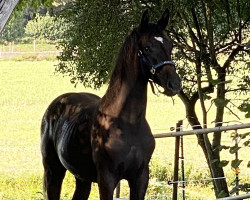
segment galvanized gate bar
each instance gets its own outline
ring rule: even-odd
[[[244,124],[240,124],[225,126],[211,128],[201,129],[192,130],[176,132],[171,132],[165,133],[153,134],[154,138],[174,137],[179,136],[200,134],[204,134],[214,132],[220,131],[235,130],[241,129],[250,128],[250,123],[246,123]]]
[[[173,181],[176,183],[173,183],[173,187],[172,200],[177,200],[178,198],[178,179],[179,163],[179,152],[180,140],[180,136],[176,136],[178,137],[175,137],[175,148],[174,165],[174,172]],[[180,127],[182,122],[181,121],[178,121],[177,125],[176,123],[176,130],[177,132],[180,131]]]
[[[220,200],[239,200],[246,199],[250,198],[250,192],[249,194],[245,194],[236,196],[228,197],[218,199]]]

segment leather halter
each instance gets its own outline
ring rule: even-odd
[[[172,61],[163,61],[155,65],[152,65],[148,59],[144,56],[141,50],[138,51],[138,55],[140,59],[140,61],[141,61],[148,67],[151,74],[154,75],[157,68],[159,68],[165,65],[171,65],[175,67],[176,67],[175,63]],[[144,68],[143,69],[144,71]]]

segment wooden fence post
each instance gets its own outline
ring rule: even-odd
[[[180,136],[176,136],[175,139],[175,149],[174,166],[174,172],[173,185],[173,189],[172,200],[177,200],[178,198],[178,178],[179,162],[179,150],[180,140]],[[176,125],[176,131],[179,132],[180,130],[180,120]]]
[[[182,178],[182,199],[185,200],[185,178],[184,163],[184,149],[183,140],[183,136],[184,135],[180,136],[180,143],[181,151],[180,155],[181,154],[180,156],[181,162]],[[184,131],[182,129],[183,121],[181,120],[179,121],[180,125],[179,123],[180,129],[180,131]]]
[[[235,169],[235,177],[236,175],[235,179],[236,189],[237,187],[236,195],[239,195],[239,167]],[[238,132],[239,131],[235,130],[235,146],[239,147],[238,146],[238,141],[239,137]],[[235,153],[235,159],[238,160],[238,149]]]

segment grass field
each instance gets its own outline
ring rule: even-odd
[[[69,78],[54,74],[54,69],[55,61],[22,61],[0,60],[0,200],[22,200],[32,199],[36,200],[43,199],[42,188],[42,176],[43,170],[41,162],[40,147],[40,123],[44,112],[50,102],[59,95],[66,92],[71,92],[88,91],[102,96],[105,91],[105,85],[101,90],[95,91],[84,88],[80,85],[76,88],[69,82]],[[173,172],[174,138],[168,138],[166,139],[158,139],[156,149],[153,155],[150,166],[151,174],[150,182],[147,194],[147,199],[158,200],[162,200],[171,199],[171,194],[172,188],[166,184],[166,180],[172,180]],[[195,180],[187,185],[186,190],[187,199],[213,199],[214,195],[211,182],[196,180],[210,178],[210,176],[203,154],[197,144],[196,138],[193,136],[184,137],[184,147],[186,175],[186,180]],[[153,133],[169,132],[171,127],[180,119],[184,119],[184,128],[189,129],[185,115],[184,107],[177,97],[173,100],[164,96],[154,96],[149,88],[149,98],[147,112],[147,118],[152,129]],[[246,167],[249,156],[249,149],[243,148],[239,150],[240,159],[245,159],[241,166],[241,180],[244,182],[249,182],[250,169]],[[68,173],[67,177],[63,185],[62,198],[64,200],[70,199],[74,190],[74,178]],[[234,174],[228,165],[225,170],[228,183],[232,182],[234,178]],[[93,184],[90,200],[94,200],[98,199],[98,194],[97,185]],[[122,182],[122,197],[128,197],[128,190],[126,182]],[[230,133],[225,133],[223,138],[224,144],[232,144],[230,137]],[[222,159],[233,159],[234,157],[227,152],[222,152]],[[226,119],[233,120],[233,116],[227,114]],[[213,122],[213,115],[211,115],[209,120]]]

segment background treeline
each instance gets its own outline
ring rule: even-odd
[[[62,36],[63,31],[66,24],[61,17],[56,19],[55,13],[61,8],[60,4],[56,4],[53,8],[49,9],[41,7],[42,8],[38,8],[38,12],[32,9],[27,8],[21,11],[15,13],[0,35],[0,44],[6,44],[10,42],[21,43],[30,43],[36,40],[44,41],[47,43],[54,43],[59,40]]]

